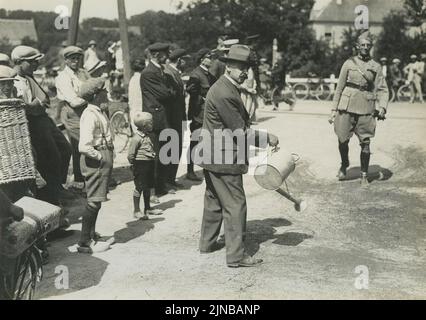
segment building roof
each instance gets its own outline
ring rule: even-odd
[[[35,25],[33,20],[27,20],[5,19],[0,19],[0,39],[7,39],[13,44],[20,44],[22,39],[26,37],[30,38],[31,40],[38,41],[37,33],[36,30]]]
[[[310,21],[313,22],[349,23],[353,23],[356,17],[355,8],[360,5],[364,5],[368,7],[369,11],[369,22],[374,24],[383,22],[384,17],[388,15],[391,10],[402,10],[403,8],[404,0],[333,0],[329,0],[327,4],[322,0],[323,4],[314,6],[310,14]]]

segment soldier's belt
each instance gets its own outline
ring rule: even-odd
[[[348,87],[357,89],[361,91],[372,92],[373,92],[369,87],[361,86],[360,85],[348,82],[346,84],[347,88]]]
[[[110,151],[114,150],[114,146],[111,144],[107,144],[109,145],[105,145],[95,146],[94,149],[98,151],[105,150],[110,150]]]

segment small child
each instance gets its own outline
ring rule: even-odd
[[[161,215],[164,211],[157,209],[151,209],[150,202],[151,190],[154,186],[154,177],[155,155],[152,137],[150,134],[153,129],[153,119],[151,113],[141,112],[137,112],[134,116],[134,123],[137,128],[137,131],[131,140],[128,152],[128,161],[133,165],[133,169],[135,188],[133,197],[134,207],[134,218],[138,219],[147,220],[149,219],[148,215]],[[142,215],[140,208],[140,201],[141,195],[143,195],[144,203],[144,214]]]

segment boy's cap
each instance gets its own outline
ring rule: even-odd
[[[101,78],[92,78],[82,83],[78,95],[81,98],[87,100],[91,98],[103,89],[105,85],[105,79]]]
[[[14,62],[16,62],[22,60],[39,60],[43,58],[44,54],[40,53],[40,51],[34,48],[27,46],[25,46],[21,45],[16,47],[12,50],[11,57]]]
[[[64,58],[67,58],[71,56],[76,54],[80,55],[84,55],[84,53],[82,49],[76,46],[68,46],[63,50],[63,54]]]
[[[1,53],[0,54],[0,63],[10,65],[10,58],[7,54]]]
[[[17,73],[16,72],[15,70],[7,66],[1,65],[0,66],[0,81],[6,81],[17,80],[15,77]]]

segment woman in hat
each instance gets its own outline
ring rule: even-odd
[[[108,242],[100,241],[101,237],[95,230],[98,214],[101,208],[101,203],[107,201],[108,185],[112,173],[113,163],[113,145],[109,121],[104,112],[107,108],[107,92],[105,88],[105,80],[101,78],[91,79],[82,84],[79,93],[79,97],[89,102],[87,108],[84,110],[80,120],[80,131],[79,150],[81,154],[80,165],[85,180],[87,196],[87,204],[83,214],[81,238],[78,247],[78,251],[82,253],[89,253],[103,251],[107,250],[113,239]]]

